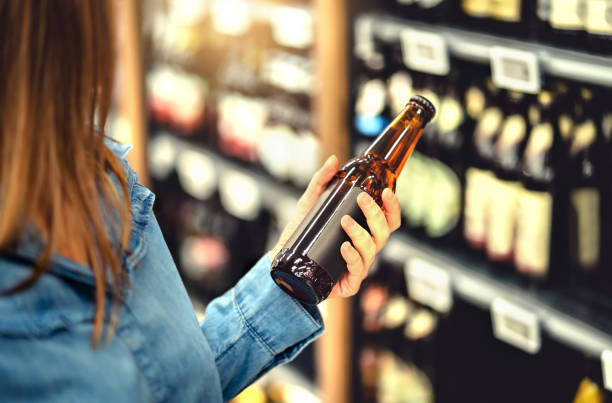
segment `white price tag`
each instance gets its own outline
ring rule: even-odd
[[[445,313],[449,312],[452,306],[452,301],[451,280],[448,272],[420,258],[413,257],[407,261],[405,267],[405,271],[408,293],[411,298],[440,312]]]
[[[450,66],[447,45],[443,36],[439,34],[410,29],[406,29],[401,32],[400,36],[404,63],[411,69],[431,74],[441,75],[445,75],[449,74]]]
[[[532,52],[503,47],[493,46],[490,51],[491,66],[494,83],[499,87],[529,93],[537,94],[541,88],[541,84],[539,64],[537,55]]]
[[[601,355],[602,367],[602,374],[604,383],[604,387],[612,392],[612,351],[608,350],[604,350]]]
[[[532,354],[536,353],[540,350],[541,344],[539,321],[536,314],[518,306],[502,298],[495,298],[492,303],[491,310],[493,329],[495,337],[514,346]]]

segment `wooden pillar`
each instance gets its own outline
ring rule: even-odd
[[[118,53],[118,70],[119,88],[118,100],[119,114],[127,132],[124,140],[135,147],[128,155],[128,160],[139,176],[142,183],[147,185],[149,180],[147,158],[147,138],[145,117],[144,86],[144,75],[142,56],[141,7],[141,0],[124,0],[115,2],[116,6],[118,37],[117,49]]]
[[[340,161],[344,162],[348,155],[348,142],[349,138],[347,124],[348,98],[347,33],[347,7],[346,0],[315,0],[314,5],[316,30],[315,51],[316,75],[320,86],[315,95],[314,106],[316,129],[322,143],[324,157],[335,153]],[[351,360],[351,299],[333,299],[325,302],[325,332],[318,342],[316,349],[318,383],[324,403],[348,403],[350,398]]]

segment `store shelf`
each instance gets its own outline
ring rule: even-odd
[[[180,152],[186,150],[196,151],[211,161],[214,167],[216,176],[229,172],[237,172],[251,179],[258,188],[261,196],[262,205],[274,212],[282,201],[297,201],[301,194],[297,189],[290,185],[276,181],[271,177],[262,172],[256,171],[249,167],[247,163],[240,163],[207,148],[168,134],[159,134],[154,137],[157,142],[161,139],[172,144],[176,158],[180,158]]]
[[[546,332],[551,338],[587,354],[598,357],[606,350],[612,350],[612,326],[605,312],[594,312],[593,308],[557,291],[548,289],[529,289],[520,285],[511,273],[504,274],[494,272],[483,262],[466,254],[445,251],[433,247],[406,234],[393,234],[382,253],[383,258],[403,264],[416,256],[449,274],[453,297],[462,299],[486,310],[490,309],[495,299],[502,298],[536,315],[542,332]]]
[[[387,15],[371,14],[366,14],[357,19],[356,25],[371,26],[372,32],[378,35],[382,38],[393,39],[399,38],[403,30],[410,29],[439,34],[444,38],[449,53],[455,57],[480,63],[489,63],[491,50],[494,47],[506,47],[535,53],[541,70],[551,75],[594,84],[612,87],[612,58],[594,55],[589,53],[553,47],[534,42],[512,39],[486,34],[476,33],[460,29],[396,18]]]

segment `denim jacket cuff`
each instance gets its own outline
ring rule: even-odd
[[[268,253],[252,268],[234,288],[234,300],[247,327],[254,337],[262,342],[276,358],[274,364],[279,364],[292,359],[309,343],[322,333],[324,327],[322,318],[317,307],[304,305],[288,295],[275,284],[270,275],[271,258]]]

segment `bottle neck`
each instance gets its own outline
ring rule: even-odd
[[[386,162],[388,167],[395,175],[399,174],[413,150],[420,137],[427,122],[426,113],[421,107],[411,102],[361,155],[373,154]]]

